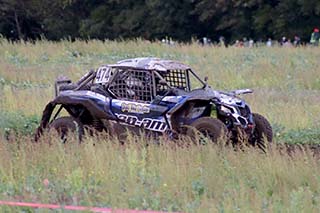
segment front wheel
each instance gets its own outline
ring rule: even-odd
[[[255,146],[258,146],[261,150],[266,151],[266,150],[272,142],[273,137],[273,133],[272,128],[270,124],[267,119],[263,116],[259,114],[255,113],[253,113],[253,119],[255,124],[255,128],[251,139],[251,143]]]
[[[82,123],[78,120],[72,117],[68,117],[61,117],[54,120],[49,126],[49,131],[51,131],[53,130],[57,132],[62,142],[62,143],[66,143],[69,139],[70,141],[70,137],[75,136],[78,142],[81,142],[84,131]]]
[[[189,135],[193,140],[197,140],[199,139],[200,144],[206,143],[206,139],[208,139],[216,143],[220,140],[225,139],[224,135],[225,136],[227,132],[227,129],[223,122],[218,119],[209,117],[202,117],[192,122],[186,133],[188,137]]]

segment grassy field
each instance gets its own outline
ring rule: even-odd
[[[255,92],[244,97],[250,104],[255,112],[265,115],[274,127],[275,143],[320,143],[320,59],[320,48],[223,48],[203,47],[196,44],[172,46],[142,41],[112,42],[91,41],[87,42],[79,41],[73,42],[65,41],[57,42],[41,41],[34,44],[28,43],[13,44],[3,40],[0,43],[0,184],[0,199],[34,201],[53,203],[91,205],[112,207],[197,212],[320,212],[320,184],[319,163],[308,152],[298,154],[293,158],[276,152],[270,155],[263,155],[257,151],[235,152],[229,149],[218,149],[214,147],[191,147],[187,149],[177,148],[173,144],[145,147],[143,138],[139,144],[133,144],[123,147],[112,141],[103,142],[97,139],[87,139],[82,145],[72,144],[64,146],[49,138],[53,142],[51,146],[46,143],[32,144],[30,136],[34,131],[46,103],[53,98],[53,82],[61,74],[76,80],[89,70],[102,64],[113,63],[124,58],[151,56],[182,61],[194,68],[201,77],[209,76],[209,85],[218,90],[229,90],[243,88],[252,88]],[[49,179],[49,186],[42,182]],[[17,209],[3,209],[15,211]]]

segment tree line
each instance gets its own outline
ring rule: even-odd
[[[97,39],[120,39],[141,38],[151,40],[160,40],[167,36],[180,41],[189,41],[193,38],[207,37],[213,39],[217,39],[222,36],[231,41],[244,37],[258,39],[277,39],[283,36],[292,37],[297,35],[304,40],[309,40],[312,29],[320,26],[320,0],[187,0],[67,0],[0,0],[0,34],[8,39],[17,40],[39,39],[44,38],[51,40],[58,40],[66,38]]]

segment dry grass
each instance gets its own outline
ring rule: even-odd
[[[86,205],[111,206],[115,208],[148,209],[172,211],[201,212],[318,212],[320,207],[319,191],[320,187],[320,170],[318,161],[307,152],[303,153],[298,153],[293,157],[276,152],[266,155],[250,149],[243,152],[237,152],[227,148],[220,148],[212,146],[194,146],[186,148],[176,147],[172,144],[154,145],[145,146],[143,141],[136,143],[130,143],[123,146],[111,141],[105,142],[100,142],[96,139],[87,139],[82,145],[74,144],[63,145],[54,139],[46,138],[39,144],[35,144],[19,139],[17,143],[10,144],[1,142],[0,149],[1,199],[20,200],[34,202]],[[46,179],[50,180],[48,187],[42,182]],[[50,140],[51,146],[44,142]]]
[[[81,145],[73,144],[63,145],[56,141],[50,147],[47,142],[55,139],[45,138],[43,143],[35,144],[30,142],[30,137],[12,137],[8,143],[2,131],[0,145],[0,199],[103,206],[129,208],[195,212],[319,212],[320,171],[318,161],[308,153],[301,153],[293,158],[278,153],[264,155],[255,150],[236,152],[230,149],[219,149],[209,146],[178,148],[171,144],[144,146],[145,140],[141,139],[140,143],[121,146],[115,141],[92,139],[88,139]],[[1,40],[0,65],[0,116],[7,115],[6,119],[1,117],[0,128],[6,127],[8,118],[17,119],[20,113],[29,116],[35,115],[39,117],[45,105],[53,96],[53,82],[58,75],[66,75],[75,81],[91,68],[96,68],[100,65],[131,57],[152,56],[178,60],[190,65],[198,72],[201,77],[209,76],[209,84],[219,90],[229,90],[241,88],[253,88],[256,92],[245,97],[254,111],[265,115],[273,125],[283,127],[287,130],[298,130],[304,128],[318,128],[320,124],[319,90],[320,48],[300,48],[296,49],[276,48],[262,48],[250,49],[202,47],[196,44],[170,46],[142,41],[104,42],[94,40],[87,42],[80,41],[72,42],[67,41],[55,42],[43,41],[35,43],[14,44]],[[42,184],[45,179],[50,181],[49,187]],[[17,209],[2,209],[10,211],[17,211]]]
[[[144,41],[110,42],[93,41],[86,42],[78,41],[72,43],[67,41],[57,42],[44,41],[35,43],[15,44],[2,41],[1,46],[2,50],[0,54],[0,82],[2,78],[10,88],[5,88],[0,95],[6,101],[2,101],[1,110],[20,110],[30,114],[40,114],[44,105],[53,96],[52,87],[54,80],[60,75],[66,75],[75,81],[91,68],[97,68],[100,64],[113,63],[122,59],[131,57],[152,56],[179,60],[192,66],[202,77],[209,76],[209,83],[218,90],[230,90],[240,88],[253,88],[257,93],[246,97],[255,111],[266,115],[272,123],[277,123],[289,129],[305,128],[314,123],[315,115],[319,114],[318,99],[315,94],[320,88],[320,81],[317,77],[320,72],[320,51],[316,48],[300,48],[296,49],[284,48],[259,48],[255,49],[202,47],[195,44],[176,46],[168,46],[156,43],[148,43]],[[25,107],[31,104],[25,101],[27,96],[34,107]],[[21,89],[11,89],[17,86]],[[26,95],[32,93],[33,97]]]

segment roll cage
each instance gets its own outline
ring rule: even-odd
[[[113,98],[127,100],[134,100],[134,101],[150,103],[154,100],[156,96],[160,96],[169,95],[167,94],[172,89],[177,89],[184,92],[189,92],[193,89],[191,87],[190,76],[192,76],[199,81],[202,88],[207,85],[190,69],[176,69],[163,71],[155,70],[148,70],[130,67],[122,67],[118,66],[114,67],[110,66],[103,66],[96,71],[94,79],[92,83],[100,85],[107,91],[110,93]]]

